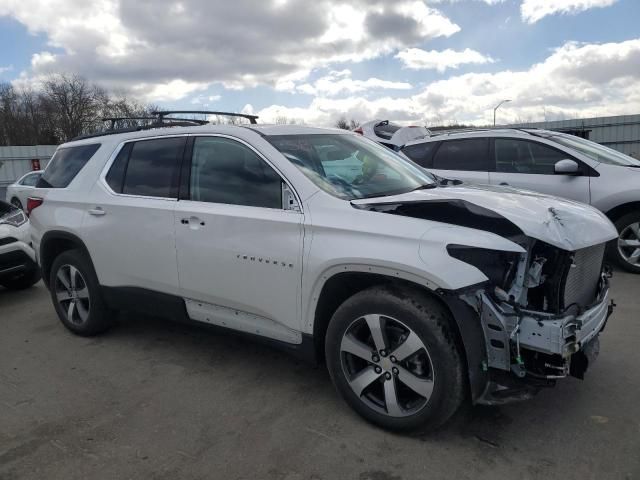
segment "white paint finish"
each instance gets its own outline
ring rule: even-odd
[[[297,330],[291,329],[286,327],[281,324],[270,319],[238,310],[194,300],[190,299],[185,299],[185,304],[189,317],[194,320],[251,334],[262,336],[284,342],[294,344],[300,344],[302,341],[302,334]]]
[[[18,227],[12,226],[13,225],[0,224],[0,239],[8,237],[16,238],[19,241],[4,245],[0,245],[0,255],[1,255],[15,251],[21,251],[27,254],[32,260],[36,261],[35,253],[32,247],[29,245],[30,241],[29,231],[30,229],[28,222]]]
[[[35,172],[30,172],[26,174],[21,177],[14,183],[8,186],[6,190],[6,199],[7,203],[11,203],[11,199],[17,198],[20,202],[23,208],[26,209],[27,204],[27,200],[34,190],[34,186],[24,185],[23,183],[27,177],[30,177],[34,175],[41,175],[42,171]]]
[[[602,243],[617,237],[617,233],[614,226],[601,212],[587,205],[537,193],[524,191],[506,187],[495,187],[479,185],[461,185],[414,192],[376,199],[354,201],[355,204],[368,204],[402,202],[439,201],[449,199],[464,200],[475,205],[491,210],[505,217],[521,229],[526,235],[546,242],[559,248],[571,251]]]
[[[503,184],[520,189],[542,193],[557,196],[587,204],[590,204],[590,193],[589,186],[591,177],[585,176],[578,176],[559,174],[555,175],[533,174],[508,173],[502,172],[489,172],[489,184],[497,186],[503,186]]]
[[[83,207],[82,237],[90,253],[101,284],[107,286],[129,286],[145,288],[176,295],[179,291],[175,243],[174,218],[175,200],[114,194],[107,191],[103,184],[99,183],[92,190]],[[101,208],[105,215],[98,216],[90,215],[89,210]]]
[[[300,329],[299,301],[302,272],[302,244],[303,240],[302,213],[291,211],[244,206],[188,201],[180,201],[176,203],[175,226],[180,285],[182,296],[250,313],[273,320],[293,329]],[[182,224],[182,219],[188,219],[189,225]]]

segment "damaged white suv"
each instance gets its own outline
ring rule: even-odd
[[[618,234],[608,218],[591,207],[551,197],[490,188],[438,185],[421,169],[378,144],[349,132],[298,126],[187,126],[158,128],[86,138],[60,146],[29,202],[34,246],[58,317],[67,328],[80,335],[98,334],[113,324],[118,309],[129,309],[222,327],[256,336],[313,361],[324,358],[336,388],[353,409],[373,423],[394,430],[425,430],[445,422],[465,400],[490,404],[524,398],[570,374],[581,377],[598,350],[598,336],[610,314],[608,272],[603,265],[604,245]]]

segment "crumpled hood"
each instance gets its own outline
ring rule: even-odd
[[[538,193],[506,187],[497,187],[485,185],[466,185],[419,190],[403,194],[369,199],[353,200],[352,204],[359,206],[391,204],[414,204],[424,202],[442,202],[447,200],[462,201],[494,212],[513,223],[527,236],[538,239],[562,249],[572,251],[603,243],[616,238],[618,234],[614,226],[605,215],[588,205]]]

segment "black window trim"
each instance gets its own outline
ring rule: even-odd
[[[536,139],[525,138],[509,136],[499,136],[490,136],[490,145],[489,172],[494,173],[500,173],[524,175],[548,175],[550,176],[558,174],[529,173],[509,172],[499,172],[496,167],[495,148],[495,140],[500,139],[517,140],[542,145],[559,153],[566,159],[572,160],[576,162],[580,168],[580,174],[575,176],[595,177],[600,176],[598,172],[589,165],[573,155],[565,151],[550,144],[542,142]]]
[[[460,171],[463,172],[490,172],[492,167],[495,168],[491,158],[493,145],[493,137],[481,136],[472,136],[474,137],[454,138],[440,139],[438,145],[432,154],[430,159],[431,167],[424,167],[436,170]],[[446,142],[456,142],[473,140],[477,140],[479,139],[487,141],[487,150],[486,154],[487,156],[484,170],[468,170],[440,168],[435,167],[434,164],[435,159],[439,151]]]
[[[186,144],[181,157],[178,162],[178,167],[179,175],[171,189],[177,194],[173,197],[162,197],[120,193],[114,191],[108,183],[106,178],[112,166],[122,149],[128,144],[133,144],[137,142],[149,140],[154,140],[166,138],[173,138],[186,137],[188,143],[190,134],[173,134],[171,135],[162,135],[146,137],[133,138],[122,141],[116,148],[107,161],[100,176],[100,182],[102,186],[110,195],[133,198],[141,198],[168,201],[177,201],[179,194],[179,178],[182,171],[182,167],[185,160],[185,153],[187,149]],[[125,171],[123,177],[123,186],[131,153],[132,147],[131,148],[126,162]]]
[[[227,205],[245,208],[255,208],[298,213],[303,214],[303,206],[299,194],[287,178],[280,169],[270,161],[260,152],[250,144],[242,139],[228,134],[208,133],[198,133],[196,134],[188,134],[189,138],[186,145],[180,175],[178,198],[179,200],[199,203],[206,203],[220,205]],[[214,137],[225,138],[240,143],[254,152],[257,156],[274,170],[279,175],[281,182],[285,183],[296,199],[300,211],[285,208],[284,201],[281,209],[275,209],[268,207],[209,202],[203,202],[190,199],[190,188],[191,166],[194,141],[199,137]]]

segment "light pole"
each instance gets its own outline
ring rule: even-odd
[[[496,112],[501,105],[503,105],[503,104],[511,101],[510,99],[506,99],[504,100],[503,100],[494,108],[493,113],[494,113],[493,118],[493,125],[495,128],[496,122]]]

